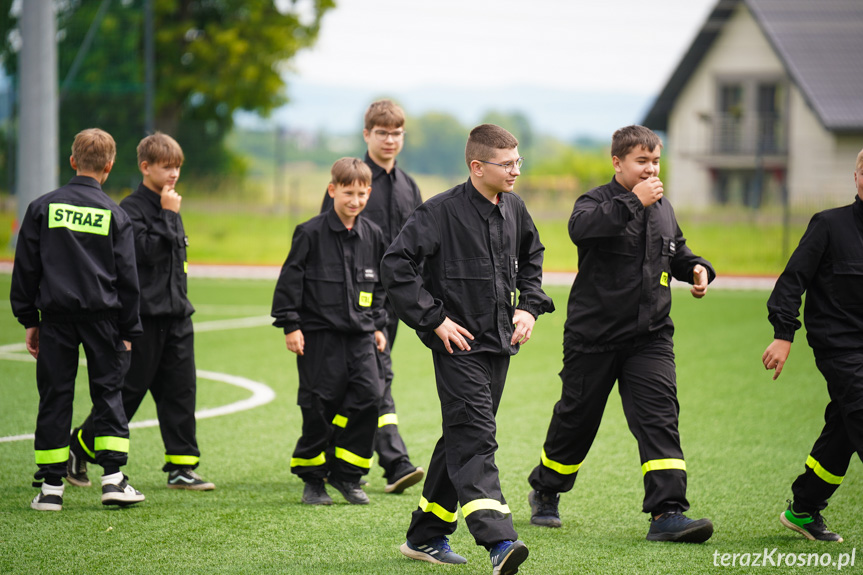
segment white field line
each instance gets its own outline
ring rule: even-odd
[[[204,409],[196,411],[196,419],[203,419],[225,415],[255,408],[271,402],[276,396],[274,390],[263,383],[238,376],[199,369],[195,372],[199,378],[228,384],[243,388],[251,392],[251,397],[223,406]],[[220,320],[200,323],[195,326],[195,332],[248,328],[271,324],[272,319],[268,316],[241,318],[233,320]],[[34,358],[28,354],[24,355],[20,352],[26,352],[26,347],[24,343],[18,343],[0,346],[0,360],[35,362]],[[141,428],[158,426],[158,419],[130,422],[129,428]],[[34,439],[34,434],[25,434],[12,436],[0,437],[0,443]],[[78,364],[86,367],[86,360],[82,358]]]

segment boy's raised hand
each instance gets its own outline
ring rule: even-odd
[[[304,337],[301,330],[298,329],[286,334],[285,339],[287,349],[292,352],[300,356],[304,356]]]
[[[766,370],[774,369],[773,381],[777,379],[781,373],[789,355],[792,342],[781,339],[775,339],[766,349],[762,356],[762,361]]]
[[[651,176],[633,187],[632,191],[639,199],[644,207],[648,207],[663,197],[664,190],[661,180],[655,176]]]
[[[165,185],[161,192],[161,205],[162,209],[172,211],[179,214],[182,198],[174,189],[168,185]]]
[[[693,269],[693,285],[690,290],[693,297],[700,299],[706,295],[708,287],[708,273],[706,268],[700,264],[696,264]]]
[[[434,330],[436,334],[443,342],[447,351],[451,354],[453,353],[452,347],[450,342],[454,342],[459,349],[463,351],[468,351],[471,349],[465,337],[473,341],[474,336],[465,328],[450,319],[446,317],[443,323]]]

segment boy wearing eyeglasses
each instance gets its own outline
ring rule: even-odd
[[[370,196],[362,217],[377,224],[383,232],[385,241],[388,246],[396,236],[410,215],[422,202],[419,189],[414,180],[398,167],[396,159],[404,144],[405,132],[405,116],[403,110],[390,100],[380,100],[371,104],[365,113],[363,137],[367,145],[367,151],[364,160],[372,172],[372,188],[374,192]],[[387,301],[388,322],[384,330],[387,340],[387,347],[378,356],[381,374],[384,378],[384,391],[379,413],[378,427],[375,439],[375,450],[387,481],[385,493],[400,493],[422,480],[425,471],[411,463],[405,443],[399,433],[396,410],[391,390],[393,378],[391,354],[399,322],[398,318]],[[326,212],[333,207],[333,199],[325,193],[321,211]]]
[[[537,316],[554,310],[552,300],[541,290],[543,245],[523,201],[512,192],[523,159],[519,157],[516,138],[501,127],[485,124],[472,129],[464,152],[471,177],[464,183],[434,197],[415,210],[385,254],[381,264],[382,280],[398,316],[417,332],[424,344],[431,349],[443,421],[442,434],[434,449],[418,508],[414,511],[401,552],[410,558],[435,563],[460,564],[467,560],[450,549],[447,537],[456,530],[458,506],[475,541],[489,551],[494,574],[515,573],[528,555],[528,549],[517,537],[509,508],[502,494],[494,455],[497,449],[495,415],[501,399],[510,359],[530,339]]]
[[[570,237],[578,248],[579,271],[570,293],[564,332],[564,364],[561,372],[562,396],[555,406],[539,462],[529,476],[532,525],[560,527],[559,494],[572,489],[579,470],[595,438],[610,391],[616,380],[629,426],[638,443],[645,494],[642,510],[652,516],[647,540],[703,543],[712,535],[713,526],[709,519],[691,520],[682,513],[690,507],[686,497],[686,468],[679,438],[675,364],[672,335],[670,278],[694,284],[690,291],[695,298],[703,297],[716,274],[708,261],[692,253],[680,229],[659,177],[661,140],[654,132],[642,126],[628,126],[613,133],[611,152],[615,174],[611,181],[578,197],[568,224]]]

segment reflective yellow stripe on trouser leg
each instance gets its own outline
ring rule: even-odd
[[[492,499],[476,499],[462,506],[462,512],[464,517],[466,518],[473,512],[481,510],[490,510],[499,512],[503,514],[510,514],[511,512],[508,505],[504,504]]]
[[[807,457],[806,466],[812,469],[815,475],[827,483],[834,485],[840,485],[845,477],[843,476],[838,476],[833,474],[828,471],[816,460],[811,455]]]
[[[309,467],[323,465],[326,463],[326,456],[324,452],[321,452],[319,455],[311,459],[307,459],[292,457],[290,463],[291,467]]]
[[[656,460],[652,460],[645,462],[642,466],[643,475],[650,471],[654,471],[674,469],[686,471],[686,465],[684,459],[658,459]]]
[[[450,512],[439,504],[430,502],[423,497],[421,497],[418,507],[424,512],[431,513],[443,521],[453,523],[457,521],[457,516],[456,511]]]
[[[583,462],[577,464],[567,465],[549,459],[543,447],[541,455],[541,461],[542,465],[562,475],[568,475],[576,473],[583,463]]]
[[[335,447],[335,457],[361,468],[370,470],[372,462],[372,458],[364,458],[353,453],[341,447]]]

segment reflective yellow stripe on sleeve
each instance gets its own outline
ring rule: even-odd
[[[652,460],[645,462],[642,466],[643,475],[651,471],[675,469],[686,471],[686,465],[684,459],[659,459],[657,460]]]
[[[59,463],[65,463],[69,458],[69,447],[67,447],[50,450],[35,450],[35,463],[45,465]]]
[[[130,440],[126,438],[107,436],[94,437],[94,445],[95,451],[113,451],[117,452],[128,453]]]
[[[475,511],[484,510],[490,510],[497,511],[503,514],[510,514],[511,512],[508,506],[492,499],[476,499],[462,506],[462,513],[465,518]]]
[[[326,460],[326,456],[324,452],[321,452],[319,455],[312,459],[307,459],[292,457],[290,463],[291,467],[308,467],[321,465],[325,464]]]
[[[396,413],[390,413],[379,416],[378,423],[378,428],[383,427],[387,425],[398,425],[398,418]]]
[[[816,460],[811,455],[807,457],[806,466],[812,469],[815,475],[827,483],[835,485],[840,485],[845,477],[843,476],[838,476],[829,472]]]
[[[553,470],[562,475],[568,475],[576,473],[583,463],[583,461],[577,464],[569,465],[564,464],[554,461],[547,457],[544,447],[541,454],[541,463],[546,467]]]
[[[182,455],[169,455],[165,454],[165,462],[170,463],[175,465],[186,466],[191,466],[196,465],[200,462],[200,457],[196,456]]]
[[[337,447],[335,449],[335,457],[359,467],[366,469],[370,469],[372,462],[372,458],[363,458],[343,448]]]
[[[457,516],[455,511],[451,512],[438,504],[429,502],[423,497],[421,497],[418,507],[424,512],[431,513],[444,521],[453,523],[457,521]]]

